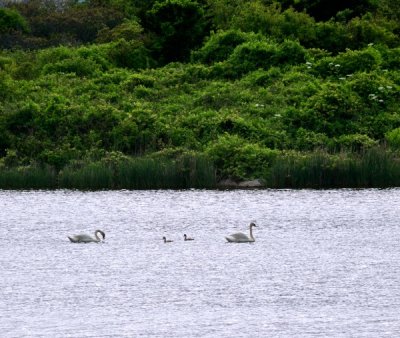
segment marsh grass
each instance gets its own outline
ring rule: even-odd
[[[67,167],[59,173],[59,188],[73,189],[88,190],[96,190],[111,189],[113,184],[113,173],[111,169],[100,163],[90,163],[82,166],[81,168]]]
[[[53,189],[57,187],[57,175],[54,169],[50,167],[42,167],[35,165],[31,166],[12,168],[0,168],[0,189]]]
[[[198,188],[212,188],[216,186],[215,171],[213,165],[209,160],[201,156],[185,156],[174,160],[170,159],[159,159],[145,158],[122,162],[117,165],[115,169],[115,185],[117,188],[138,189],[175,189]]]
[[[0,189],[54,189],[59,188],[68,189],[91,190],[118,189],[176,189],[199,188],[212,188],[216,186],[215,170],[212,162],[203,156],[187,155],[176,159],[130,158],[111,163],[103,162],[75,163],[65,167],[58,174],[50,167],[41,168],[36,166],[19,168],[0,168]]]
[[[112,163],[99,161],[95,162],[82,162],[67,166],[58,173],[50,166],[43,167],[36,165],[12,168],[0,167],[0,189],[55,189],[59,188],[87,190],[122,189],[167,189],[216,188],[216,178],[214,165],[207,157],[200,155],[184,155],[174,159],[166,158],[126,158]],[[400,186],[400,158],[398,153],[391,152],[381,148],[373,148],[360,153],[341,153],[331,154],[325,151],[320,151],[309,153],[287,152],[282,154],[276,158],[264,177],[267,187],[272,188],[311,188],[315,189],[328,188],[382,188]]]
[[[320,151],[306,154],[290,153],[278,157],[268,172],[266,180],[268,187],[275,188],[364,188],[374,187],[380,188],[400,186],[400,159],[395,153],[389,152],[381,148],[373,148],[360,153],[348,153],[330,154],[324,151]]]

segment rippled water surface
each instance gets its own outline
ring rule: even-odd
[[[386,190],[346,190],[312,191],[305,190],[205,191],[118,191],[96,192],[57,191],[0,192],[0,337],[11,337],[400,337],[400,189]],[[237,231],[246,231],[251,220],[259,226],[254,231],[256,242],[251,244],[225,244],[224,236]],[[67,235],[84,232],[92,234],[95,229],[101,229],[107,234],[105,243],[75,244],[69,242]],[[183,242],[183,233],[196,238],[191,242]],[[164,235],[175,242],[165,244],[161,241]]]

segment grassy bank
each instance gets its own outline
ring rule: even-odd
[[[102,160],[91,162],[79,162],[69,165],[58,171],[49,166],[42,167],[35,165],[20,167],[0,167],[0,189],[69,189],[92,190],[115,189],[163,189],[216,188],[218,179],[213,163],[205,156],[197,155],[195,156],[183,156],[176,160],[161,158],[124,158],[111,161],[107,160]],[[361,153],[357,152],[332,154],[325,151],[321,151],[305,153],[293,152],[283,152],[268,166],[264,168],[259,178],[264,179],[266,188],[293,188],[297,189],[306,188],[320,189],[331,188],[383,188],[400,186],[400,158],[397,153],[386,151],[380,148],[373,148]]]
[[[93,162],[81,162],[69,165],[57,172],[51,167],[30,166],[5,168],[0,169],[0,189],[71,189],[92,190],[115,189],[177,189],[200,188],[213,188],[216,184],[215,171],[211,162],[202,156],[184,156],[177,160],[144,158],[125,158],[116,162],[99,161]]]
[[[321,151],[299,155],[298,153],[288,153],[278,158],[271,167],[266,178],[268,187],[275,188],[369,188],[383,188],[400,186],[400,159],[398,154],[386,151],[380,148],[375,148],[359,153],[346,153],[330,154],[324,151]]]

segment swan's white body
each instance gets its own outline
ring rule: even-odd
[[[241,232],[230,235],[226,237],[225,237],[228,242],[238,243],[242,243],[255,242],[255,240],[252,233],[252,228],[257,226],[253,223],[250,223],[249,227],[250,231],[250,235],[248,237],[246,234],[242,233]]]
[[[191,241],[195,239],[193,238],[187,237],[186,233],[185,235],[184,233],[184,241]]]
[[[105,234],[104,232],[100,230],[96,230],[94,234],[95,234],[95,237],[91,237],[90,235],[84,234],[80,234],[71,236],[68,236],[69,240],[74,243],[86,243],[95,242],[97,243],[105,239]],[[102,240],[98,235],[99,232],[102,236]]]
[[[172,240],[167,240],[166,237],[161,238],[164,240],[164,243],[169,243],[174,241]]]

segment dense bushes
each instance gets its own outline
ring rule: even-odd
[[[256,1],[236,2],[223,0],[209,1],[176,0],[162,1],[134,1],[140,8],[133,8],[131,3],[110,0],[104,7],[97,1],[50,9],[38,6],[39,0],[13,6],[31,27],[31,31],[14,28],[1,35],[11,41],[34,43],[34,50],[4,50],[0,52],[0,168],[5,181],[26,182],[43,176],[49,187],[90,187],[95,188],[212,186],[211,181],[229,177],[234,179],[263,178],[272,186],[359,186],[394,185],[397,179],[395,172],[398,159],[400,118],[399,110],[400,62],[398,24],[375,13],[358,16],[345,10],[325,22],[275,2]],[[86,37],[72,29],[70,15],[79,12],[76,27],[92,26]],[[93,9],[95,17],[83,19],[82,15]],[[39,30],[49,24],[49,35]],[[368,164],[378,175],[368,172]],[[209,34],[209,24],[216,31]],[[40,48],[55,43],[56,47]],[[385,164],[378,168],[379,161]]]
[[[25,19],[21,16],[19,12],[15,10],[4,8],[0,8],[0,33],[8,33],[13,31],[17,31],[28,32],[28,25]]]

